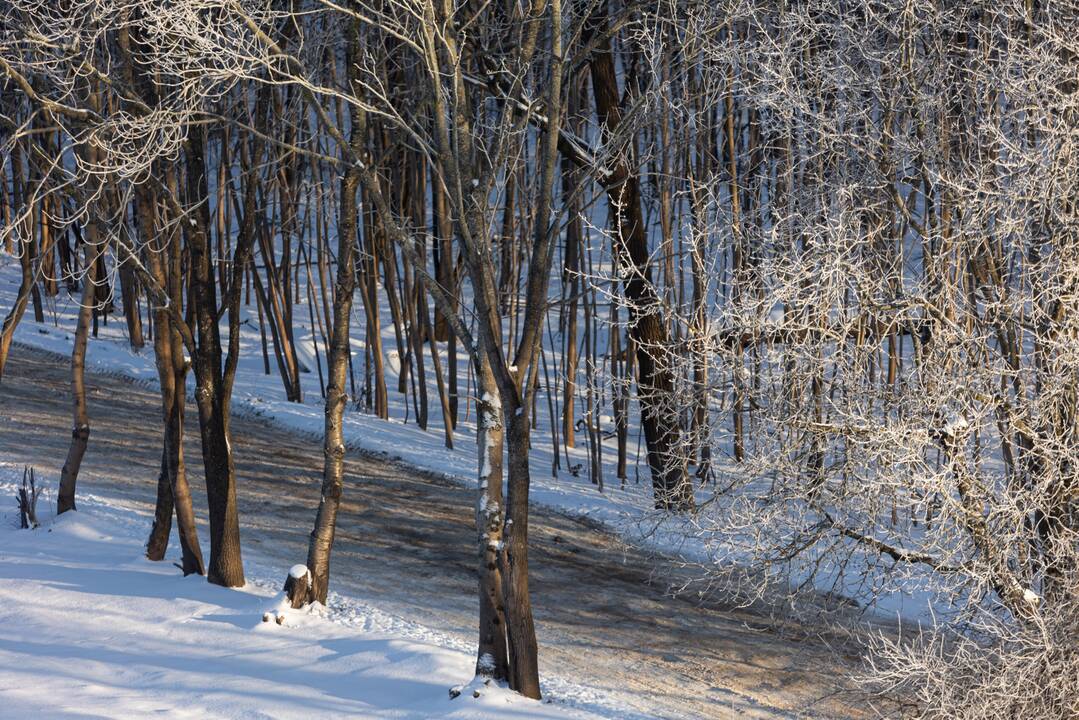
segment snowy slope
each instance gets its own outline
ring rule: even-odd
[[[541,390],[535,415],[537,425],[529,458],[532,472],[531,501],[595,519],[636,543],[672,549],[685,538],[680,532],[656,532],[652,519],[651,482],[634,408],[631,413],[628,483],[622,488],[615,474],[617,456],[614,438],[603,440],[605,490],[600,493],[587,477],[588,458],[585,434],[578,433],[578,447],[561,453],[561,469],[554,473],[550,410],[546,396]],[[411,394],[407,398],[396,392],[400,360],[396,351],[391,318],[386,310],[382,323],[390,417],[387,421],[348,406],[344,418],[344,437],[349,448],[381,454],[470,486],[475,483],[477,463],[475,436],[474,386],[469,379],[468,362],[461,361],[459,375],[461,417],[455,436],[455,450],[446,449],[436,386],[429,356],[425,356],[430,400],[428,430],[416,426]],[[255,305],[242,307],[241,348],[232,404],[233,412],[255,415],[289,429],[322,438],[324,408],[314,352],[316,342],[321,353],[326,349],[309,326],[307,306],[301,301],[294,311],[296,341],[301,363],[311,371],[300,375],[304,396],[302,403],[288,402],[272,359],[270,375],[265,375]],[[120,375],[157,386],[152,342],[138,353],[130,348],[122,315],[116,313],[100,326],[98,338],[89,338],[86,368],[94,372]],[[45,323],[36,323],[30,306],[15,333],[15,342],[70,356],[78,307],[78,295],[70,296],[62,285],[56,298],[45,297]],[[0,314],[13,305],[19,285],[18,259],[0,251]],[[363,312],[357,301],[352,322],[352,343],[358,386],[362,381],[363,346]],[[605,430],[613,430],[613,418],[604,416]],[[192,374],[188,374],[188,392],[195,390]],[[227,320],[222,320],[222,334],[227,338]],[[578,476],[567,470],[570,465],[580,468]],[[698,499],[704,501],[709,494],[702,490]]]
[[[577,448],[561,451],[560,468],[555,472],[551,439],[552,415],[547,395],[539,390],[530,458],[532,502],[599,522],[635,546],[656,549],[707,570],[710,565],[728,566],[742,557],[737,540],[701,527],[693,517],[660,515],[652,509],[650,479],[635,407],[630,411],[628,483],[623,487],[615,476],[617,458],[614,438],[604,439],[602,449],[605,489],[600,493],[587,477],[588,456],[585,435],[579,432]],[[474,391],[466,362],[460,362],[459,378],[461,413],[453,451],[445,448],[442,420],[430,357],[425,355],[430,403],[428,430],[416,426],[412,397],[397,393],[399,362],[389,310],[383,307],[382,329],[390,418],[385,421],[349,405],[342,424],[348,447],[386,456],[468,486],[475,484],[476,466]],[[324,409],[314,348],[326,349],[309,322],[303,292],[294,311],[296,344],[300,361],[310,372],[300,373],[304,402],[288,402],[272,360],[270,375],[265,374],[255,305],[242,306],[241,349],[232,402],[232,412],[257,416],[289,430],[321,438]],[[814,587],[822,593],[836,593],[870,604],[866,613],[892,619],[899,615],[916,622],[934,617],[930,595],[914,587],[878,596],[867,576],[860,552],[857,558],[841,576],[819,568],[811,556],[806,567],[815,574]],[[99,337],[88,340],[87,366],[91,371],[127,377],[156,387],[157,382],[152,343],[138,352],[131,349],[122,315],[118,312],[99,328]],[[64,355],[70,355],[79,301],[61,286],[56,298],[44,297],[45,323],[36,323],[29,307],[15,334],[15,342]],[[0,313],[13,305],[19,282],[18,259],[0,251]],[[360,302],[356,302],[352,324],[352,344],[358,386],[362,383],[364,317]],[[715,500],[711,486],[697,486],[698,504]],[[559,363],[556,350],[547,346],[552,366]],[[602,417],[605,431],[614,425],[610,416]],[[791,567],[793,580],[801,582],[801,571]],[[188,374],[188,393],[194,390],[194,378]],[[222,319],[222,334],[227,337],[227,321]],[[577,476],[568,470],[571,466],[580,469]],[[878,580],[879,569],[867,575]]]
[[[0,612],[0,718],[136,718],[156,715],[172,718],[435,718],[531,720],[599,717],[565,706],[531,701],[502,688],[473,684],[452,700],[447,690],[471,675],[474,659],[470,654],[438,644],[435,632],[415,641],[381,629],[383,618],[352,609],[344,618],[286,610],[284,626],[262,622],[263,611],[278,609],[281,598],[268,583],[253,582],[240,591],[208,585],[202,577],[182,578],[169,563],[151,563],[143,558],[144,519],[87,494],[80,497],[80,511],[47,521],[36,530],[18,530],[12,502],[19,468],[0,463]],[[41,499],[42,509],[50,507],[49,497]]]

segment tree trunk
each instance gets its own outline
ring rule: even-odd
[[[577,174],[568,161],[562,160],[562,186],[567,215],[565,237],[563,280],[563,302],[560,323],[563,334],[564,350],[563,370],[564,374],[562,420],[562,433],[566,448],[575,448],[575,418],[576,380],[578,364],[578,291],[579,287],[581,222],[579,214],[579,202],[576,196]]]
[[[377,416],[383,419],[388,419],[388,398],[385,377],[384,360],[377,288],[378,283],[377,256],[378,245],[377,241],[378,225],[367,198],[368,191],[365,187],[362,191],[364,213],[363,218],[363,236],[365,251],[358,265],[359,283],[366,322],[366,344],[374,368],[373,389],[375,412]]]
[[[72,441],[61,474],[57,500],[57,515],[76,509],[75,494],[79,470],[87,447],[90,430],[86,401],[84,369],[88,337],[98,294],[97,280],[101,279],[98,273],[103,266],[105,246],[95,215],[92,211],[88,214],[83,248],[85,270],[79,311],[71,361],[71,381],[73,405],[73,420]],[[85,151],[90,162],[97,161],[97,148],[91,147]],[[90,100],[91,106],[98,107],[98,98],[91,94]]]
[[[173,388],[166,423],[166,447],[169,477],[175,509],[182,554],[182,568],[184,575],[194,574],[205,575],[206,571],[198,535],[189,483],[186,474],[183,446],[183,437],[186,372],[180,351],[180,344],[177,338],[172,356],[179,359],[175,362]]]
[[[21,271],[21,279],[15,302],[0,327],[0,380],[2,380],[3,373],[13,340],[14,333],[25,312],[34,282],[34,276],[30,254],[30,244],[25,242],[20,259]]]
[[[198,218],[188,231],[191,271],[191,297],[197,329],[197,346],[194,360],[197,402],[208,498],[211,546],[208,578],[211,583],[232,587],[244,586],[235,482],[235,467],[228,434],[228,400],[225,394],[225,380],[222,373],[222,352],[218,319],[213,261],[207,234],[208,222],[206,207],[204,203],[196,214]],[[197,134],[188,143],[188,196],[193,201],[206,197],[202,139]]]
[[[146,547],[146,558],[156,562],[164,559],[170,536],[174,506],[168,468],[168,455],[167,438],[164,438],[162,444],[162,454],[160,470],[158,479],[154,518]]]
[[[142,324],[138,306],[137,282],[134,273],[128,264],[124,263],[120,269],[120,277],[122,306],[127,326],[130,346],[134,349],[138,350],[144,347],[145,343],[143,335]]]
[[[538,671],[538,648],[530,600],[528,570],[528,498],[530,482],[529,462],[530,426],[528,407],[504,402],[504,415],[509,418],[507,519],[505,523],[504,550],[502,557],[505,606],[512,609],[507,615],[508,626],[507,631],[511,673],[511,687],[525,696],[538,699],[540,695]]]
[[[639,370],[638,385],[642,419],[657,508],[686,509],[693,507],[692,488],[679,452],[680,432],[677,413],[670,407],[674,388],[673,365],[666,327],[659,312],[660,303],[652,278],[647,234],[641,207],[640,184],[627,150],[605,183],[610,205],[616,211],[614,251],[618,266],[624,274],[623,291],[630,305],[629,330],[636,350]],[[606,3],[596,10],[588,24],[585,40],[596,42],[589,63],[597,112],[607,137],[613,136],[622,122],[616,71],[607,28]]]
[[[155,360],[159,380],[164,429],[163,446],[163,467],[169,491],[167,498],[163,497],[159,481],[158,504],[155,514],[155,522],[147,548],[148,558],[157,560],[151,553],[160,517],[175,511],[182,556],[181,568],[184,574],[206,574],[185,467],[183,449],[183,427],[186,396],[186,368],[183,345],[167,309],[158,306],[154,311],[154,338]],[[181,253],[178,233],[172,232],[166,247],[158,250],[149,244],[149,239],[154,237],[155,227],[153,213],[154,203],[151,197],[143,196],[140,200],[140,231],[146,244],[149,269],[160,287],[167,290],[171,303],[182,304]],[[163,558],[168,539],[167,531],[160,551]]]
[[[479,640],[476,669],[477,675],[508,680],[510,664],[507,649],[506,611],[500,557],[503,547],[503,473],[504,431],[501,402],[491,369],[485,359],[477,370],[479,396],[477,403],[477,443],[479,451],[478,487],[476,514],[476,527],[478,535],[479,579]]]
[[[342,180],[338,227],[337,274],[333,304],[333,322],[328,357],[328,378],[324,414],[324,464],[320,503],[309,544],[307,563],[311,578],[310,586],[306,588],[309,600],[326,604],[328,589],[330,557],[334,538],[336,519],[342,492],[345,451],[342,423],[347,397],[346,386],[350,345],[350,320],[356,281],[355,252],[357,241],[357,194],[360,178],[359,168],[351,167]],[[352,109],[351,144],[354,154],[361,155],[366,126],[361,114]],[[359,48],[354,29],[350,47],[350,55]]]
[[[1,381],[15,331],[26,309],[34,283],[32,232],[29,225],[29,217],[26,222],[26,240],[20,243],[22,246],[20,256],[21,278],[19,289],[14,304],[0,327],[0,379]],[[14,143],[11,151],[13,214],[21,211],[24,197],[21,168],[20,147],[19,143]],[[6,240],[10,247],[12,232],[6,234]]]
[[[96,292],[95,272],[98,265],[97,260],[102,250],[99,243],[96,221],[91,217],[87,227],[87,241],[84,247],[85,273],[76,330],[71,359],[71,383],[73,406],[73,420],[72,439],[61,474],[57,502],[57,515],[76,509],[75,492],[79,470],[87,447],[90,430],[86,399],[84,371],[86,351]]]

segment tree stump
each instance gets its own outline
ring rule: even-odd
[[[297,609],[307,604],[311,585],[311,573],[305,565],[297,564],[291,568],[284,584],[283,590],[287,597],[292,608]]]

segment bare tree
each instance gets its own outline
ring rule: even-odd
[[[689,407],[703,391],[714,408],[691,444],[709,444],[719,493],[688,525],[714,554],[703,570],[710,582],[750,599],[809,587],[876,606],[917,587],[936,610],[918,641],[887,637],[875,646],[867,682],[911,701],[912,716],[977,718],[1074,715],[1077,572],[1079,553],[1074,455],[1075,303],[1077,54],[1062,28],[1075,20],[1075,7],[975,3],[798,6],[752,2],[706,7],[673,5],[642,23],[633,38],[655,68],[690,57],[699,73],[693,93],[680,90],[689,74],[650,88],[651,102],[672,108],[673,133],[695,155],[701,132],[724,152],[723,164],[687,163],[680,177],[695,276],[715,278],[728,286],[664,310],[691,338],[684,353],[666,355],[675,403]],[[722,102],[696,104],[702,94]]]
[[[44,268],[77,266],[58,239],[67,226],[83,235],[83,312],[103,298],[91,279],[121,288],[132,343],[139,297],[151,302],[165,426],[154,556],[162,553],[174,502],[188,572],[202,568],[181,453],[185,351],[192,360],[211,510],[210,579],[231,585],[243,582],[228,420],[244,290],[255,300],[265,373],[274,359],[286,399],[301,401],[305,373],[316,370],[325,401],[321,500],[308,550],[309,583],[290,583],[294,604],[327,600],[337,509],[346,485],[343,421],[350,404],[388,418],[392,399],[425,430],[441,415],[446,445],[476,410],[479,633],[476,671],[538,698],[537,649],[528,582],[529,459],[545,395],[553,452],[570,461],[577,429],[587,432],[588,475],[602,493],[611,456],[625,485],[635,429],[645,443],[656,522],[680,526],[714,554],[701,578],[749,600],[836,597],[879,606],[914,586],[941,611],[919,643],[891,637],[875,645],[867,681],[918,699],[912,714],[947,716],[959,700],[969,717],[1021,716],[1040,706],[1067,718],[1074,685],[1077,548],[1076,436],[1077,98],[1074,3],[755,0],[476,4],[432,0],[269,3],[227,0],[94,0],[64,5],[14,0],[0,18],[0,66],[14,110],[4,112],[6,238],[18,241],[23,287],[0,337],[0,365],[21,313],[57,288]],[[362,304],[364,356],[351,352],[355,294]],[[301,363],[304,321],[311,331],[314,368]],[[119,221],[133,201],[141,221],[136,234]],[[382,348],[383,323],[394,329],[390,347]],[[93,311],[79,324],[83,349]],[[1026,678],[1040,691],[1013,691]]]

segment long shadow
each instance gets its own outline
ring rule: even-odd
[[[304,707],[316,718],[319,710],[336,713],[361,710],[353,704],[360,703],[381,709],[388,709],[377,704],[382,698],[415,700],[417,705],[445,697],[446,687],[418,678],[400,679],[388,674],[365,677],[363,673],[338,673],[322,667],[323,658],[311,663],[297,662],[284,666],[253,660],[248,653],[221,656],[222,663],[207,662],[200,647],[199,654],[190,658],[132,649],[117,650],[96,645],[82,646],[26,640],[10,640],[0,635],[0,651],[33,658],[32,662],[47,664],[51,675],[96,685],[102,684],[100,677],[88,672],[80,673],[78,668],[104,662],[120,669],[161,670],[154,674],[162,680],[148,683],[195,698],[211,693],[215,688],[206,676],[250,680],[258,687],[257,691],[243,687],[215,686],[233,696],[259,697],[257,705],[266,707],[295,701],[295,692],[288,689],[299,686],[316,690],[351,707],[304,697]],[[331,652],[326,661],[346,661],[351,656],[386,655],[384,641],[350,640],[348,645]],[[390,654],[390,665],[408,654]],[[197,676],[186,681],[185,673],[192,673]],[[310,645],[306,638],[299,644]],[[130,687],[117,685],[118,690]]]

